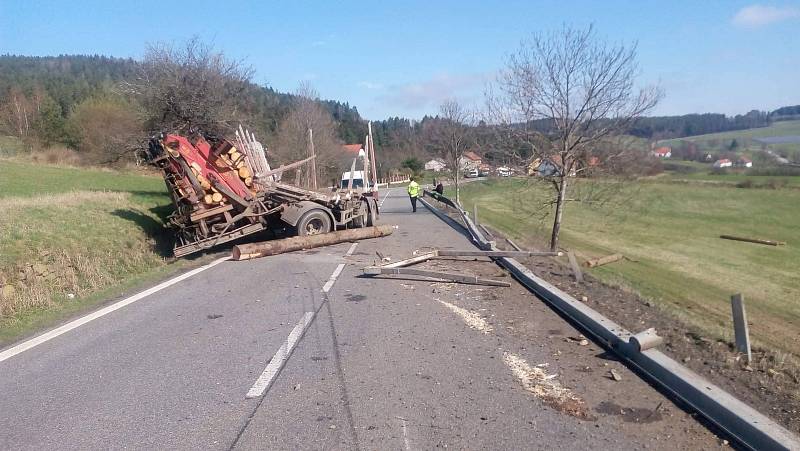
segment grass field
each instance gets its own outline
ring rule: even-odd
[[[727,151],[730,143],[735,139],[739,145],[738,150],[750,155],[753,151],[761,149],[763,144],[753,141],[753,138],[775,137],[791,135],[800,136],[800,120],[774,122],[768,127],[757,128],[693,136],[660,141],[659,144],[670,146],[678,145],[682,141],[694,142],[701,151]],[[786,144],[772,144],[767,147],[785,156],[800,152],[800,143],[788,143]]]
[[[120,172],[45,166],[0,159],[0,306],[0,344],[50,320],[57,320],[61,315],[84,308],[102,300],[101,295],[110,295],[116,288],[123,287],[181,265],[168,265],[164,257],[168,252],[167,238],[162,227],[162,217],[171,209],[162,178]]]
[[[714,335],[729,338],[731,334],[729,296],[740,291],[745,296],[753,337],[761,344],[800,355],[800,237],[797,232],[800,221],[800,189],[743,189],[732,187],[646,181],[634,184],[616,195],[619,202],[600,209],[574,203],[568,205],[562,231],[562,246],[575,250],[583,259],[620,252],[630,259],[591,270],[594,275],[607,282],[629,288],[656,302],[675,315],[707,330]],[[462,189],[462,199],[468,212],[476,201],[479,206],[481,219],[513,237],[531,243],[546,242],[551,216],[542,221],[539,201],[546,192],[542,186],[523,179],[507,179],[468,184]],[[721,233],[786,241],[787,246],[773,247],[719,239]]]

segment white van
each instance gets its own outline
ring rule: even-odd
[[[352,187],[353,189],[362,188],[369,188],[369,182],[365,180],[364,175],[364,171],[353,171],[353,178]],[[340,187],[342,189],[347,189],[352,174],[348,171],[343,173],[341,180]]]

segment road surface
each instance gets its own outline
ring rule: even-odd
[[[363,266],[374,263],[377,250],[396,261],[428,246],[469,249],[470,241],[421,207],[414,215],[402,188],[395,188],[384,199],[381,221],[399,226],[390,237],[241,262],[221,261],[143,297],[27,349],[12,346],[0,354],[0,449],[428,449],[442,447],[465,449],[706,449],[720,447],[720,439],[592,343],[582,342],[578,332],[490,262],[437,262],[431,269],[467,272],[513,282],[510,288],[481,287],[387,278],[359,278]],[[522,361],[543,376],[542,385],[561,387],[580,403],[580,413],[526,389],[518,365]],[[617,382],[607,375],[612,368],[622,378]]]

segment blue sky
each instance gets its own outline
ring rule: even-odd
[[[343,1],[245,2],[197,1],[70,1],[0,0],[0,53],[33,55],[98,54],[138,58],[149,42],[180,42],[197,35],[232,57],[244,58],[256,71],[254,81],[284,91],[294,91],[303,80],[312,84],[324,97],[350,102],[367,118],[378,119],[396,115],[417,118],[436,111],[442,100],[451,97],[479,106],[484,86],[502,66],[505,57],[533,32],[550,30],[564,23],[580,26],[594,23],[600,35],[612,41],[638,42],[642,84],[659,83],[667,93],[655,114],[678,114],[701,112],[743,113],[753,108],[766,109],[800,103],[800,1],[761,2],[708,0],[638,1],[420,1],[368,2]]]

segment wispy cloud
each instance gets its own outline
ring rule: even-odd
[[[380,90],[384,88],[384,84],[380,83],[373,82],[367,81],[361,81],[357,83],[357,87],[364,88],[370,90]]]
[[[387,93],[380,96],[377,101],[408,111],[432,111],[445,100],[453,98],[468,99],[475,97],[475,92],[488,81],[489,74],[474,74],[454,75],[443,73],[430,79],[417,82],[391,86],[386,89]]]
[[[780,7],[756,4],[741,8],[735,15],[732,20],[733,24],[741,27],[750,28],[756,28],[787,20],[800,18],[800,8],[789,6]]]

